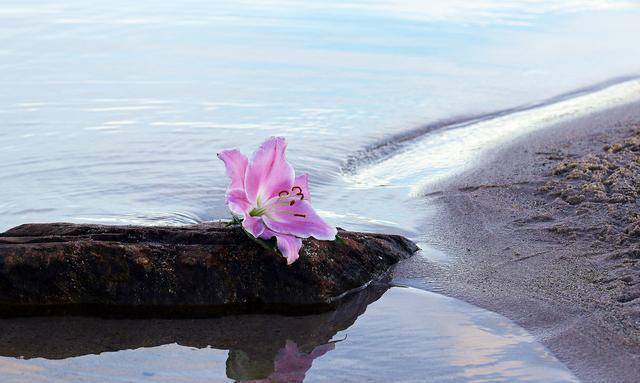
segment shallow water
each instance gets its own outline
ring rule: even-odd
[[[408,1],[328,1],[320,5],[289,0],[216,2],[123,1],[93,2],[66,0],[51,4],[33,1],[4,0],[0,5],[0,200],[0,231],[25,222],[67,221],[118,224],[183,224],[228,217],[223,201],[226,178],[215,152],[224,147],[238,147],[247,153],[269,135],[285,135],[289,142],[288,156],[298,171],[310,172],[315,205],[329,221],[346,229],[402,233],[422,243],[419,229],[429,211],[420,197],[424,186],[472,166],[482,152],[527,131],[640,97],[638,75],[640,3],[624,1]],[[341,331],[354,333],[317,359],[307,374],[308,382],[344,376],[352,381],[420,381],[426,374],[444,381],[498,377],[510,381],[541,375],[540,365],[548,367],[557,380],[570,379],[563,367],[526,333],[502,317],[436,294],[392,289],[349,329]],[[152,347],[131,343],[97,355],[20,360],[7,353],[0,370],[3,380],[31,376],[50,381],[74,379],[81,381],[184,380],[223,379],[227,352],[212,348],[178,346],[173,339],[154,332],[148,339],[159,341]],[[551,97],[623,76],[625,80],[548,101]],[[447,255],[429,248],[418,258],[430,262],[447,262]],[[406,361],[395,359],[387,347],[397,350],[417,349]],[[18,333],[27,336],[54,322],[41,323]],[[120,328],[125,337],[133,335],[130,329]],[[31,343],[44,347],[42,338]],[[130,360],[123,371],[116,367]],[[487,340],[486,350],[477,342]],[[83,339],[77,332],[68,336]]]
[[[213,2],[126,1],[92,2],[65,0],[54,4],[25,0],[4,0],[0,5],[0,184],[0,230],[29,221],[59,221],[154,224],[182,224],[228,216],[222,200],[225,186],[223,168],[214,153],[223,147],[238,147],[248,152],[270,134],[286,135],[290,144],[288,154],[298,170],[310,172],[314,194],[326,196],[315,201],[333,223],[356,229],[415,229],[405,193],[367,188],[368,199],[351,199],[349,191],[360,186],[342,182],[343,165],[350,155],[380,139],[444,118],[488,112],[534,102],[617,76],[638,74],[640,4],[626,1],[448,1],[416,2],[410,0],[363,2],[328,1],[320,5],[292,0]]]
[[[254,316],[184,321],[158,320],[132,321],[77,318],[47,319],[49,330],[60,334],[49,336],[46,348],[36,346],[32,340],[15,335],[6,335],[6,331],[36,332],[31,337],[42,335],[42,319],[0,320],[4,341],[0,349],[0,371],[6,383],[27,381],[50,382],[103,382],[107,381],[190,382],[247,381],[282,382],[392,382],[455,381],[466,380],[478,382],[571,382],[577,379],[526,332],[501,316],[437,294],[409,288],[393,287],[375,302],[383,291],[369,291],[361,294],[334,312],[320,315],[303,317]],[[24,357],[19,360],[5,355]]]

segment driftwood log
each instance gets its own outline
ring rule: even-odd
[[[227,227],[220,222],[178,227],[110,226],[53,223],[22,225],[0,234],[0,316],[57,315],[61,314],[159,316],[202,316],[256,312],[299,314],[324,311],[335,308],[342,297],[385,275],[391,266],[414,253],[418,247],[402,236],[341,231],[337,241],[305,240],[300,259],[289,267],[284,259],[251,239],[238,227]]]

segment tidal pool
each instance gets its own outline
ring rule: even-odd
[[[570,371],[525,331],[504,317],[448,297],[412,288],[375,285],[353,296],[335,311],[311,316],[289,317],[270,315],[235,316],[212,319],[172,320],[136,320],[75,317],[0,319],[0,373],[5,383],[22,382],[210,382],[432,382],[577,382]]]

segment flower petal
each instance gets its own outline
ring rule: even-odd
[[[334,240],[337,233],[336,228],[329,225],[321,218],[317,214],[309,202],[305,200],[299,200],[291,202],[279,203],[276,197],[268,202],[269,207],[266,213],[262,218],[266,226],[277,233],[288,234],[303,238],[312,236],[320,240]]]
[[[263,143],[253,155],[247,166],[247,171],[245,177],[245,188],[249,202],[257,206],[259,201],[263,203],[274,196],[276,196],[282,191],[290,192],[295,176],[293,168],[287,161],[285,155],[286,143],[283,137],[271,137]]]
[[[299,258],[299,252],[302,246],[302,241],[301,239],[291,235],[279,234],[275,233],[278,248],[282,254],[287,260],[287,264],[290,265],[294,262]]]
[[[252,208],[250,204],[247,199],[245,191],[242,189],[232,189],[227,191],[226,196],[226,201],[231,211],[239,215],[248,215],[248,213]]]
[[[242,225],[244,229],[256,238],[260,237],[263,233],[266,227],[263,222],[260,218],[251,217],[250,215],[246,214],[243,220]]]
[[[282,254],[287,260],[287,264],[290,265],[298,259],[299,255],[299,251],[302,245],[302,239],[289,235],[277,233],[273,231],[268,228],[266,228],[260,238],[265,239],[270,239],[276,236],[277,246]]]
[[[263,232],[260,236],[261,239],[268,240],[272,238],[276,235],[276,233],[265,226],[265,228]]]
[[[310,202],[311,198],[308,186],[308,174],[304,173],[295,177],[292,189],[298,187],[300,188],[299,193],[297,189],[292,191],[292,195],[293,194],[301,194],[306,201]]]
[[[241,152],[236,149],[226,149],[217,154],[218,158],[222,160],[225,164],[227,176],[231,179],[231,183],[228,189],[244,189],[245,175],[248,162],[247,158]]]

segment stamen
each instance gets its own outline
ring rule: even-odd
[[[266,212],[266,208],[253,208],[249,213],[250,216],[253,217],[258,217],[265,214]]]
[[[295,204],[295,200],[291,200],[289,204],[291,206],[293,206]]]
[[[306,218],[306,215],[304,214],[300,214],[294,213],[294,216],[305,218]]]
[[[279,197],[288,196],[289,194],[289,192],[285,190],[281,191],[278,194]]]
[[[293,186],[291,190],[295,193],[295,195],[300,197],[300,200],[303,200],[304,198],[304,196],[302,188],[298,186]],[[296,189],[298,190],[296,193]]]

